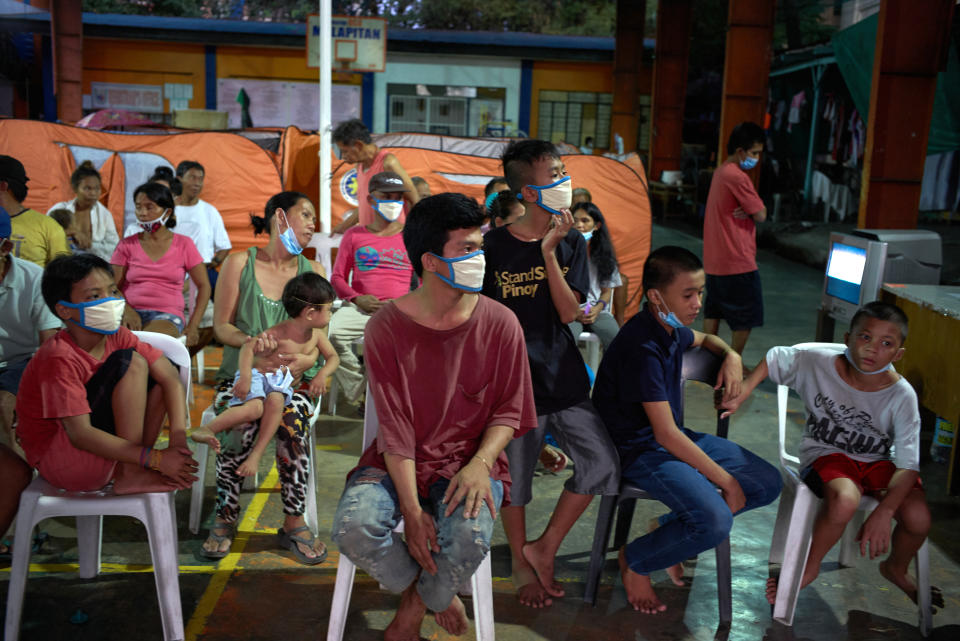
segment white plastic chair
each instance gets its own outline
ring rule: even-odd
[[[492,572],[489,551],[475,573],[470,578],[469,590],[472,595],[474,620],[477,641],[495,641],[492,584]],[[356,567],[346,555],[341,554],[339,558],[326,641],[343,641]],[[362,448],[363,452],[377,436],[379,426],[373,398],[368,385],[367,389]],[[403,532],[403,524],[402,519],[395,531]]]
[[[769,562],[781,564],[776,600],[773,615],[774,620],[788,626],[792,626],[802,578],[811,542],[813,525],[819,508],[820,500],[799,476],[799,459],[786,451],[786,418],[789,387],[778,385],[779,456],[781,473],[784,482],[771,544]],[[915,556],[920,633],[926,638],[932,629],[928,542],[925,541]],[[863,495],[857,513],[847,526],[841,539],[839,562],[842,567],[853,566],[859,549],[855,538],[864,520],[879,503],[873,498]],[[794,346],[799,349],[826,348],[842,353],[846,345],[833,343],[805,343]]]
[[[18,640],[24,593],[31,555],[32,531],[35,525],[44,519],[68,516],[76,516],[79,557],[79,577],[94,579],[100,572],[102,517],[118,515],[133,517],[141,521],[146,528],[154,569],[164,640],[183,640],[184,634],[178,576],[177,538],[174,492],[145,493],[120,496],[113,494],[112,488],[90,492],[68,492],[54,487],[38,475],[21,495],[13,551],[13,558],[8,589],[5,628],[5,641]]]
[[[305,520],[314,535],[319,534],[319,527],[315,484],[317,479],[315,457],[316,448],[315,441],[315,426],[319,416],[322,398],[318,398],[309,421],[309,435],[308,439],[309,457],[309,467],[307,483]],[[201,519],[207,466],[209,451],[209,445],[205,443],[198,443],[194,456],[199,464],[197,475],[197,479],[191,487],[191,494],[188,527],[193,534],[198,534]],[[212,404],[206,408],[202,415],[201,424],[205,425],[216,417]],[[258,475],[244,479],[244,489],[250,490],[258,487]]]
[[[141,521],[146,527],[153,563],[165,640],[178,640],[184,638],[178,576],[177,537],[174,492],[145,493],[119,496],[114,494],[111,487],[91,492],[69,492],[55,487],[38,475],[22,494],[18,514],[8,595],[5,629],[5,641],[14,641],[18,638],[24,593],[32,546],[32,529],[43,519],[76,515],[79,557],[79,576],[91,579],[100,573],[102,516],[109,515],[131,516]],[[178,339],[159,333],[138,331],[134,333],[139,339],[161,350],[180,370],[180,379],[186,390],[190,390],[189,353]]]
[[[586,362],[596,376],[600,363],[600,348],[601,342],[599,336],[592,332],[582,331],[578,338],[578,342],[585,343],[587,354]]]

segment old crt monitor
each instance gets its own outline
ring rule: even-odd
[[[883,283],[906,283],[939,284],[941,263],[941,242],[938,233],[924,230],[856,230],[849,234],[835,232],[831,234],[822,298],[822,308],[836,320],[849,321],[859,307],[878,298],[879,290]]]

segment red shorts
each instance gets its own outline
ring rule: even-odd
[[[841,453],[834,453],[816,459],[811,465],[809,473],[803,479],[818,496],[822,496],[822,486],[837,478],[848,478],[856,484],[861,494],[875,496],[887,490],[891,479],[897,468],[892,461],[886,460],[870,462],[857,461]],[[922,484],[918,476],[914,489],[922,489]]]
[[[76,448],[70,441],[65,429],[61,428],[56,433],[37,465],[38,473],[53,485],[66,490],[77,491],[86,491],[99,489],[108,483],[113,477],[117,462],[103,458],[87,451]]]

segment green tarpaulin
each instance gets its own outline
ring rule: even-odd
[[[869,111],[873,64],[878,18],[876,14],[834,34],[832,42],[838,67],[843,77],[858,111],[865,122]],[[927,150],[927,156],[960,149],[960,65],[955,48],[951,43],[946,71],[939,73]]]

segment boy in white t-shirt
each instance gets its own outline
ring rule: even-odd
[[[873,559],[889,551],[889,555],[880,565],[880,573],[916,602],[916,584],[907,572],[909,563],[926,538],[930,525],[930,514],[918,473],[920,420],[916,392],[891,366],[902,357],[908,326],[907,316],[897,306],[875,301],[862,307],[854,316],[845,339],[847,349],[843,355],[828,349],[772,348],[744,382],[740,397],[721,405],[732,414],[765,377],[796,390],[804,402],[808,415],[800,446],[801,477],[823,501],[814,524],[811,544],[800,587],[808,586],[817,576],[824,556],[839,539],[865,493],[879,500],[879,504],[866,520],[857,536],[862,554]],[[775,577],[767,582],[767,600],[775,603],[777,586]],[[891,537],[891,519],[898,521]]]

